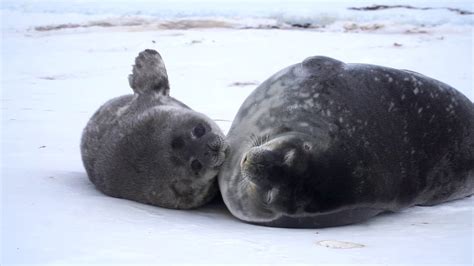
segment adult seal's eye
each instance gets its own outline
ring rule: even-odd
[[[304,142],[303,147],[305,151],[310,151],[312,148],[310,144],[306,143],[305,144]]]
[[[196,175],[202,168],[202,164],[196,159],[195,159],[191,162],[191,166],[192,170],[196,172]]]
[[[205,135],[206,131],[205,127],[201,124],[199,124],[195,127],[194,127],[193,131],[193,135],[198,138],[203,137],[201,136]]]

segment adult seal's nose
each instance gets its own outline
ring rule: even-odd
[[[261,166],[266,167],[274,165],[281,161],[281,160],[276,152],[271,150],[259,147],[254,147],[249,150],[243,157],[242,162],[242,166],[249,165]]]

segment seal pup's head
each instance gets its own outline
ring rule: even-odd
[[[204,115],[185,108],[166,106],[157,106],[142,114],[118,144],[116,148],[116,155],[121,163],[117,168],[128,169],[117,174],[135,176],[129,180],[136,183],[130,185],[139,185],[145,202],[167,208],[186,209],[198,207],[210,200],[216,193],[216,177],[225,157],[225,153],[228,146],[224,140],[224,137],[217,125],[210,119]]]

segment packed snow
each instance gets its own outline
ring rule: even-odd
[[[171,84],[171,95],[212,118],[227,132],[241,103],[256,86],[278,70],[312,55],[325,55],[347,62],[369,63],[416,71],[447,83],[464,93],[470,100],[474,100],[473,65],[473,15],[461,15],[445,9],[425,10],[394,9],[375,11],[353,11],[346,7],[391,3],[386,1],[339,2],[335,5],[325,1],[273,2],[263,0],[242,2],[232,1],[227,5],[209,1],[205,3],[189,0],[161,1],[44,1],[22,0],[2,2],[1,77],[1,243],[0,264],[58,264],[253,263],[257,264],[292,263],[343,263],[416,264],[425,263],[473,265],[473,197],[430,207],[414,207],[395,214],[383,214],[361,224],[321,229],[284,229],[250,225],[233,218],[220,200],[205,207],[189,211],[170,210],[104,196],[88,180],[80,158],[79,143],[82,130],[95,110],[108,99],[132,92],[127,81],[135,55],[147,48],[159,50],[165,62]],[[403,2],[414,6],[450,7],[473,11],[472,2]],[[308,29],[301,28],[306,22],[312,24]]]

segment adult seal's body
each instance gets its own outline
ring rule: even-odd
[[[134,91],[134,95],[127,95],[112,99],[103,105],[92,117],[83,132],[81,150],[83,162],[90,180],[105,194],[169,208],[185,209],[197,207],[209,201],[217,193],[217,183],[216,176],[224,158],[224,152],[227,146],[223,140],[223,135],[217,125],[210,119],[204,115],[196,112],[177,100],[169,96],[169,85],[166,70],[160,55],[155,50],[145,50],[136,58],[133,73],[129,77],[129,83]]]
[[[251,94],[242,105],[227,136],[231,148],[219,175],[219,185],[225,202],[233,215],[247,222],[271,226],[292,227],[318,227],[342,225],[361,221],[385,211],[395,211],[414,205],[431,205],[471,195],[474,189],[474,104],[460,93],[448,85],[414,72],[364,64],[348,64],[326,57],[311,57],[298,64],[286,68],[268,79]]]

